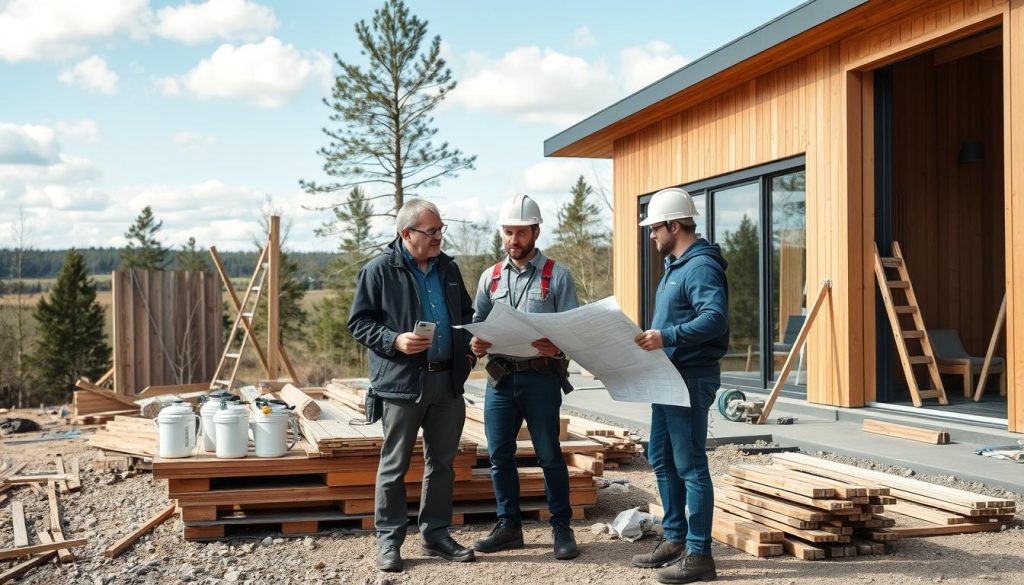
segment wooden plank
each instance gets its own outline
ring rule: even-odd
[[[60,543],[66,540],[63,535],[61,524],[61,520],[56,491],[56,485],[54,481],[47,482],[47,495],[49,506],[49,511],[50,531],[53,538],[56,543]],[[64,563],[69,562],[73,562],[75,558],[69,547],[60,547],[57,552],[60,562]]]
[[[15,547],[24,547],[29,545],[26,523],[25,524],[24,504],[20,501],[16,501],[11,503],[12,520],[13,524],[14,544]]]
[[[56,552],[48,551],[36,555],[28,560],[13,566],[0,574],[0,583],[7,583],[20,577],[32,569],[40,565],[48,562],[56,556]],[[38,532],[38,537],[43,544],[49,544],[53,541],[48,534],[44,532]]]
[[[744,488],[791,501],[827,511],[834,511],[846,509],[853,509],[854,504],[848,501],[814,498],[805,496],[777,488],[741,479],[726,476],[721,478],[722,482],[738,487]]]
[[[729,531],[749,540],[760,543],[773,542],[780,542],[784,537],[784,533],[753,521],[720,510],[713,515],[713,519],[714,523],[724,530]]]
[[[272,215],[269,219],[268,257],[269,269],[267,280],[265,284],[267,288],[267,375],[272,380],[277,379],[280,360],[279,349],[281,345],[280,324],[281,253],[280,246],[280,216]]]
[[[830,488],[822,488],[803,482],[779,477],[758,468],[764,466],[742,465],[734,465],[729,467],[728,474],[733,477],[755,482],[812,498],[831,498],[835,496],[835,491]]]
[[[894,527],[887,530],[903,538],[936,536],[980,532],[992,532],[1002,530],[1003,523],[996,523],[970,523],[942,526],[912,527]]]
[[[82,538],[65,541],[55,541],[51,543],[44,543],[22,547],[18,547],[5,549],[0,549],[0,560],[5,559],[12,559],[50,551],[55,551],[59,549],[80,547],[88,543],[88,539]]]
[[[103,555],[108,558],[115,558],[144,535],[169,518],[174,514],[176,508],[176,504],[171,504],[164,509],[156,514],[148,520],[140,527],[121,538],[105,550]]]
[[[785,537],[781,542],[784,552],[796,558],[803,560],[817,560],[824,559],[826,555],[824,549],[812,545],[791,537]]]
[[[950,439],[948,432],[921,428],[905,425],[890,423],[869,419],[864,419],[862,425],[862,430],[866,432],[912,440],[927,443],[940,445],[949,444]]]
[[[717,527],[712,527],[712,537],[718,541],[757,557],[763,557],[778,556],[782,554],[782,545],[778,544],[769,544],[759,543],[746,539]]]
[[[318,420],[323,413],[317,401],[292,384],[287,384],[279,391],[279,397],[290,406],[294,407],[295,412],[304,419],[309,420]]]

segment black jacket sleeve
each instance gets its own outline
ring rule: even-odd
[[[383,324],[384,316],[381,299],[383,291],[382,275],[378,265],[371,263],[363,268],[359,274],[351,311],[347,325],[355,340],[372,350],[391,357],[395,352],[394,342],[399,334]]]

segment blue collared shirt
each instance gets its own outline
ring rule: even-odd
[[[432,345],[427,350],[427,361],[447,361],[453,359],[452,340],[452,332],[442,279],[437,269],[438,261],[437,257],[429,259],[426,274],[421,270],[417,262],[399,241],[400,247],[405,261],[415,278],[422,310],[422,320],[432,322],[436,324]]]

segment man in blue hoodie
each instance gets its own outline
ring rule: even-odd
[[[665,258],[663,275],[658,286],[651,328],[637,336],[636,343],[645,350],[664,350],[682,376],[689,394],[690,407],[653,404],[648,456],[655,473],[664,510],[664,537],[652,552],[633,556],[632,565],[645,568],[660,568],[656,576],[658,582],[675,584],[714,579],[717,574],[711,554],[711,536],[714,499],[712,483],[705,451],[709,411],[720,385],[720,359],[726,354],[729,338],[726,262],[717,246],[697,236],[694,217],[698,215],[690,195],[681,188],[668,188],[653,195],[641,226],[650,226],[650,238]]]

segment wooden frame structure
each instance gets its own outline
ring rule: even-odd
[[[806,27],[794,26],[790,36],[750,50],[743,58],[730,63],[722,54],[750,44],[745,37],[691,65],[691,83],[673,91],[666,90],[680,77],[674,74],[547,141],[548,156],[611,158],[614,162],[614,288],[620,306],[636,320],[640,312],[639,198],[666,187],[681,185],[800,155],[806,159],[806,283],[831,277],[833,305],[825,317],[829,326],[812,329],[807,342],[807,397],[810,402],[855,408],[876,400],[876,318],[873,249],[875,241],[875,71],[938,48],[934,58],[943,63],[983,49],[1002,53],[1003,242],[1005,253],[1008,430],[1024,433],[1024,105],[1024,0],[879,0],[831,2],[815,0],[750,34],[765,37],[803,18],[813,23]],[[844,7],[825,18],[815,17],[838,5]]]

